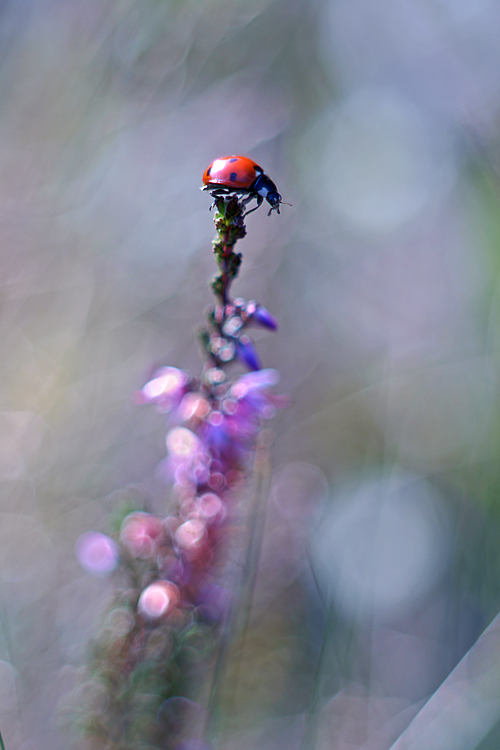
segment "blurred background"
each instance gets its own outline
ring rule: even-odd
[[[110,596],[112,582],[83,573],[74,556],[75,540],[87,530],[108,531],[114,511],[131,503],[161,511],[166,492],[154,475],[164,452],[164,422],[151,408],[134,406],[131,397],[158,365],[168,364],[199,373],[202,364],[194,332],[211,297],[207,281],[214,270],[210,197],[198,191],[204,169],[218,156],[242,153],[261,163],[291,206],[268,218],[264,208],[250,216],[235,294],[260,300],[280,322],[279,332],[255,336],[264,365],[281,371],[280,391],[291,396],[291,406],[275,419],[274,466],[257,586],[227,749],[387,750],[500,610],[500,318],[499,291],[500,251],[500,6],[493,0],[105,0],[3,0],[0,5],[0,354],[0,727],[7,750],[59,750],[84,746],[69,728],[86,645]],[[489,716],[453,750],[499,747],[497,690],[488,694]],[[482,703],[472,684],[486,662],[499,672],[497,647],[482,643],[481,657],[470,670],[471,690],[463,700]]]

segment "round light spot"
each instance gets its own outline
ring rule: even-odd
[[[77,557],[82,567],[89,573],[100,575],[106,575],[113,571],[118,563],[119,553],[118,547],[114,540],[104,534],[97,532],[87,532],[79,537],[76,543],[75,548]]]
[[[451,138],[437,131],[435,124],[424,111],[398,93],[384,88],[371,88],[357,92],[321,123],[316,126],[315,141],[322,144],[321,171],[315,180],[319,200],[325,201],[350,227],[363,233],[386,233],[394,231],[413,218],[448,191],[456,178]]]
[[[139,599],[138,606],[138,610],[146,617],[150,619],[156,619],[164,615],[175,606],[179,599],[180,595],[177,586],[169,581],[158,581],[149,585],[142,593]]]
[[[351,617],[388,617],[403,611],[416,602],[434,585],[445,570],[451,551],[450,526],[442,500],[436,489],[422,478],[407,474],[398,474],[388,477],[379,474],[337,492],[333,503],[329,506],[313,538],[312,555],[317,577],[326,593],[331,592],[342,609]]]

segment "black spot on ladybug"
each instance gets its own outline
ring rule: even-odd
[[[230,175],[230,180],[231,182],[235,182],[237,179],[237,174],[236,172],[232,172]]]
[[[230,163],[237,162],[238,160],[238,158],[231,158],[229,161]]]
[[[210,175],[212,171],[212,168],[211,165],[207,171],[207,175]]]
[[[257,173],[258,174],[263,174],[264,172],[264,170],[260,167],[258,165],[254,165],[254,169]]]

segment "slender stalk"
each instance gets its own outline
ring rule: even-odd
[[[248,628],[265,518],[265,505],[270,473],[269,449],[258,441],[263,420],[270,418],[275,405],[267,389],[278,381],[275,370],[260,370],[260,362],[246,330],[252,323],[273,330],[278,326],[268,311],[253,300],[231,299],[230,288],[240,269],[242,256],[234,250],[237,241],[245,236],[245,205],[237,195],[214,196],[216,237],[212,244],[219,270],[210,283],[216,299],[200,335],[207,359],[200,379],[172,366],[160,367],[137,396],[140,403],[155,404],[162,414],[168,414],[167,456],[161,465],[161,473],[172,487],[172,501],[164,517],[143,511],[127,513],[114,540],[97,533],[95,540],[85,539],[81,559],[85,558],[85,545],[99,544],[114,552],[124,580],[109,615],[110,620],[94,644],[91,665],[95,697],[85,718],[87,735],[121,750],[131,750],[138,745],[173,750],[200,739],[203,731],[213,739],[219,730],[221,696],[230,648],[236,637],[244,642]],[[253,458],[254,462],[254,492],[247,518],[247,531],[238,596],[241,607],[229,614],[221,577],[227,555],[231,518],[241,511],[240,497]],[[251,371],[230,379],[226,371],[235,360]],[[208,703],[204,722],[200,721],[201,705],[196,718],[195,701]],[[89,561],[97,558],[90,549]]]

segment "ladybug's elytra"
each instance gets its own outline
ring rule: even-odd
[[[208,167],[203,176],[203,190],[209,191],[214,198],[231,193],[247,195],[243,202],[246,203],[255,198],[258,205],[246,213],[248,214],[257,209],[265,198],[271,207],[268,214],[269,216],[274,209],[279,215],[282,198],[278,192],[275,184],[258,164],[247,157],[241,156],[230,156],[217,159]]]

